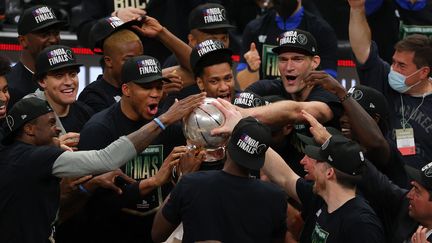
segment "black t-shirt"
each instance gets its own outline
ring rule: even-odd
[[[6,74],[6,79],[7,79],[10,98],[8,105],[8,110],[10,110],[14,104],[27,94],[35,92],[39,87],[36,81],[33,80],[33,74],[26,68],[24,66],[21,62],[17,62],[8,74]]]
[[[406,128],[412,128],[414,132],[414,136],[416,149],[416,155],[411,155],[403,156],[405,163],[419,169],[432,160],[432,145],[431,141],[432,127],[432,93],[423,97],[416,97],[400,93],[392,89],[388,82],[388,74],[390,70],[390,65],[382,60],[378,55],[376,44],[372,42],[370,54],[367,60],[364,64],[356,63],[357,71],[362,84],[374,88],[383,93],[389,103],[391,132],[389,134],[388,138],[393,145],[396,145],[395,129],[401,129],[403,117],[406,123]]]
[[[417,228],[419,224],[412,218],[408,214],[409,201],[406,196],[409,191],[396,185],[386,176],[377,170],[375,166],[368,161],[366,161],[366,168],[361,181],[358,185],[358,189],[376,212],[383,224],[387,241],[389,243],[402,243],[410,238]]]
[[[272,79],[279,78],[279,72],[277,64],[277,55],[270,50],[278,45],[277,37],[284,32],[291,29],[280,29],[276,22],[276,10],[269,10],[266,14],[250,22],[246,27],[243,34],[241,62],[246,64],[246,62],[243,56],[249,49],[252,42],[256,44],[257,50],[261,57],[261,64],[260,77],[263,79]],[[317,42],[319,55],[321,58],[320,68],[327,71],[333,75],[336,75],[337,65],[337,38],[335,33],[330,25],[325,20],[310,13],[306,10],[304,10],[303,15],[297,29],[301,29],[310,32],[315,38]]]
[[[383,228],[381,223],[376,214],[363,198],[358,196],[346,202],[333,212],[328,213],[327,205],[322,198],[313,193],[312,184],[301,178],[297,180],[296,189],[298,196],[303,206],[303,210],[307,216],[305,219],[308,227],[303,230],[301,238],[301,242],[315,242],[319,243],[332,242],[336,243],[343,242],[356,242],[360,243],[369,242],[374,242],[381,243],[385,241]]]
[[[145,196],[140,196],[138,188],[138,182],[123,189],[123,194],[119,196],[115,192],[105,189],[101,189],[95,192],[86,206],[86,211],[92,229],[90,238],[92,242],[151,242],[151,230],[154,214],[172,188],[170,182],[161,188],[157,188]],[[127,118],[121,110],[119,102],[93,116],[83,128],[80,135],[80,142],[78,146],[79,150],[86,150],[103,148],[121,136],[126,135],[137,130],[150,121],[133,121]],[[170,153],[174,146],[185,145],[185,140],[182,131],[176,124],[170,126],[155,139],[143,152],[127,163],[121,169],[129,176],[139,181],[139,180],[151,177],[157,172],[165,158]]]
[[[287,161],[292,169],[300,176],[304,176],[305,174],[303,167],[299,163],[303,156],[303,143],[298,138],[295,133],[301,133],[308,136],[311,136],[309,129],[309,124],[297,124],[293,127],[295,132],[291,132],[287,137],[289,143],[281,146],[280,147],[286,150],[279,149],[278,152],[283,153],[289,153],[292,155],[283,155],[284,158],[291,159]],[[323,124],[331,127],[340,128],[339,119],[342,114],[343,109],[337,97],[324,89],[320,86],[315,86],[311,91],[305,101],[319,101],[327,104],[333,113],[333,119]],[[254,93],[262,97],[275,95],[286,98],[286,100],[292,100],[291,94],[287,93],[282,82],[279,78],[278,80],[260,80],[247,87],[245,91]]]
[[[74,103],[70,105],[69,112],[66,116],[62,117],[60,117],[60,120],[64,128],[67,132],[75,132],[79,133],[83,127],[86,122],[90,119],[93,114],[94,113],[92,109],[85,104],[79,101],[75,101]]]
[[[285,218],[286,214],[286,196],[281,189],[270,183],[259,180],[232,175],[220,170],[215,171],[203,171],[184,176],[173,190],[168,201],[162,210],[164,217],[173,224],[183,223],[184,232],[183,242],[193,242],[207,240],[218,240],[222,242],[257,242],[261,243],[270,242],[274,239],[283,238],[286,230]]]
[[[101,74],[97,79],[97,80],[93,82],[86,86],[80,94],[78,100],[84,103],[90,107],[96,112],[102,111],[117,102],[120,101],[122,93],[120,88],[117,88],[108,83]]]
[[[59,178],[52,175],[52,167],[55,161],[64,151],[54,146],[42,146],[38,147],[20,142],[14,142],[14,143],[0,150],[0,237],[0,242],[17,242],[46,243],[51,232],[50,224],[54,221],[59,204]]]

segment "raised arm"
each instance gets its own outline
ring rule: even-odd
[[[365,4],[365,0],[348,0],[350,7],[349,32],[349,37],[351,46],[354,54],[359,63],[364,64],[369,56],[371,44],[371,33],[366,17]]]
[[[265,163],[262,169],[272,182],[280,186],[287,192],[288,196],[294,199],[299,203],[301,203],[297,194],[296,189],[296,185],[297,181],[300,177],[287,165],[280,155],[276,153],[273,149],[269,148],[266,153]]]

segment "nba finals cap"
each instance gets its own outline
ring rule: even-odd
[[[123,83],[133,82],[139,84],[150,83],[155,81],[162,80],[167,82],[171,81],[167,78],[163,78],[161,68],[159,61],[155,58],[150,56],[143,55],[141,56],[137,56],[129,58],[123,65],[121,74],[122,82]]]
[[[289,31],[283,33],[279,36],[278,41],[279,46],[272,49],[273,53],[279,54],[290,51],[297,52],[301,53],[306,55],[313,56],[318,54],[317,43],[315,39],[312,34],[306,31],[297,29]]]
[[[253,170],[259,170],[263,166],[265,159],[265,154],[272,140],[270,128],[252,117],[242,118],[234,128],[227,146],[227,151],[231,159],[237,164],[243,167]]]
[[[195,74],[198,67],[203,67],[212,65],[221,62],[221,60],[230,60],[233,53],[230,49],[226,48],[222,42],[217,40],[205,40],[194,47],[191,53],[190,58],[190,64]]]
[[[27,9],[23,12],[18,22],[18,27],[17,27],[19,35],[24,35],[36,31],[49,27],[56,26],[62,26],[67,24],[63,21],[58,20],[54,12],[50,7],[43,5],[39,5]]]
[[[431,191],[432,191],[432,162],[429,162],[427,165],[423,166],[420,170],[415,168],[408,165],[405,165],[405,169],[409,177],[410,177],[425,188],[426,190]]]
[[[237,93],[233,102],[233,104],[242,108],[248,108],[257,107],[270,104],[270,102],[269,102],[260,96],[254,93],[250,92],[240,92],[242,93]]]
[[[234,28],[234,26],[229,24],[226,14],[225,8],[221,5],[214,3],[208,3],[200,5],[193,9],[189,15],[189,26],[190,30],[194,29],[205,30],[229,28]]]
[[[348,139],[341,135],[333,135],[320,147],[311,145],[307,145],[304,150],[304,153],[310,157],[320,162],[326,162],[336,169],[340,171],[349,175],[356,176],[361,175],[364,169],[365,165],[365,159],[362,151],[359,144],[353,141]]]
[[[74,67],[79,68],[82,64],[76,62],[76,57],[72,49],[66,46],[60,45],[53,45],[48,47],[41,51],[37,57],[36,62],[36,69],[34,75],[36,79],[39,79],[50,71],[53,71],[69,67]]]
[[[364,109],[367,111],[369,115],[373,116],[375,114],[379,114],[381,118],[387,118],[389,115],[389,107],[388,103],[386,99],[382,93],[373,88],[362,85],[357,85],[352,88],[353,89],[352,94],[352,98],[358,102],[362,107]]]
[[[39,117],[45,114],[53,111],[47,101],[33,97],[25,98],[20,100],[16,103],[14,105],[9,112],[3,124],[3,129],[5,133],[1,143],[9,143],[10,141],[11,135],[15,133],[19,129],[26,123]]]
[[[96,53],[102,53],[103,45],[104,40],[109,37],[113,33],[122,29],[126,29],[134,25],[140,26],[142,22],[135,20],[124,22],[119,18],[117,17],[107,17],[98,20],[95,25],[91,28],[89,36],[89,43],[92,51]]]

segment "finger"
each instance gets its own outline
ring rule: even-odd
[[[222,127],[220,127],[212,129],[210,133],[213,136],[221,136],[225,134],[229,134],[230,133],[230,129],[224,126]]]
[[[83,183],[87,181],[92,178],[92,175],[89,175],[81,177],[80,178],[72,182],[74,183],[71,184],[75,185],[78,185]]]
[[[309,113],[304,110],[301,111],[301,112],[304,118],[308,121],[311,126],[314,126],[312,127],[319,125],[317,124],[321,124],[315,119],[317,118],[314,117]]]
[[[250,45],[250,51],[257,51],[256,48],[256,46],[254,42],[253,41]]]
[[[131,184],[136,182],[136,180],[130,177],[123,173],[119,173],[119,174],[118,176],[122,178]]]
[[[122,192],[121,188],[117,187],[114,183],[108,183],[105,187],[108,189],[110,189],[114,191],[119,194],[122,194]]]
[[[170,162],[169,165],[171,167],[172,167],[179,164],[180,159],[178,159],[180,158],[176,159]]]

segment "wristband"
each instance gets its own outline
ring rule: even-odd
[[[153,121],[155,121],[156,124],[163,130],[167,129],[166,128],[166,126],[158,119],[160,118],[154,118]]]
[[[92,194],[81,184],[80,183],[78,187],[81,192],[85,194],[90,196]]]
[[[341,98],[339,98],[339,101],[342,103],[350,97],[352,97],[352,95],[355,89],[354,87],[351,87],[348,91],[346,95]]]

